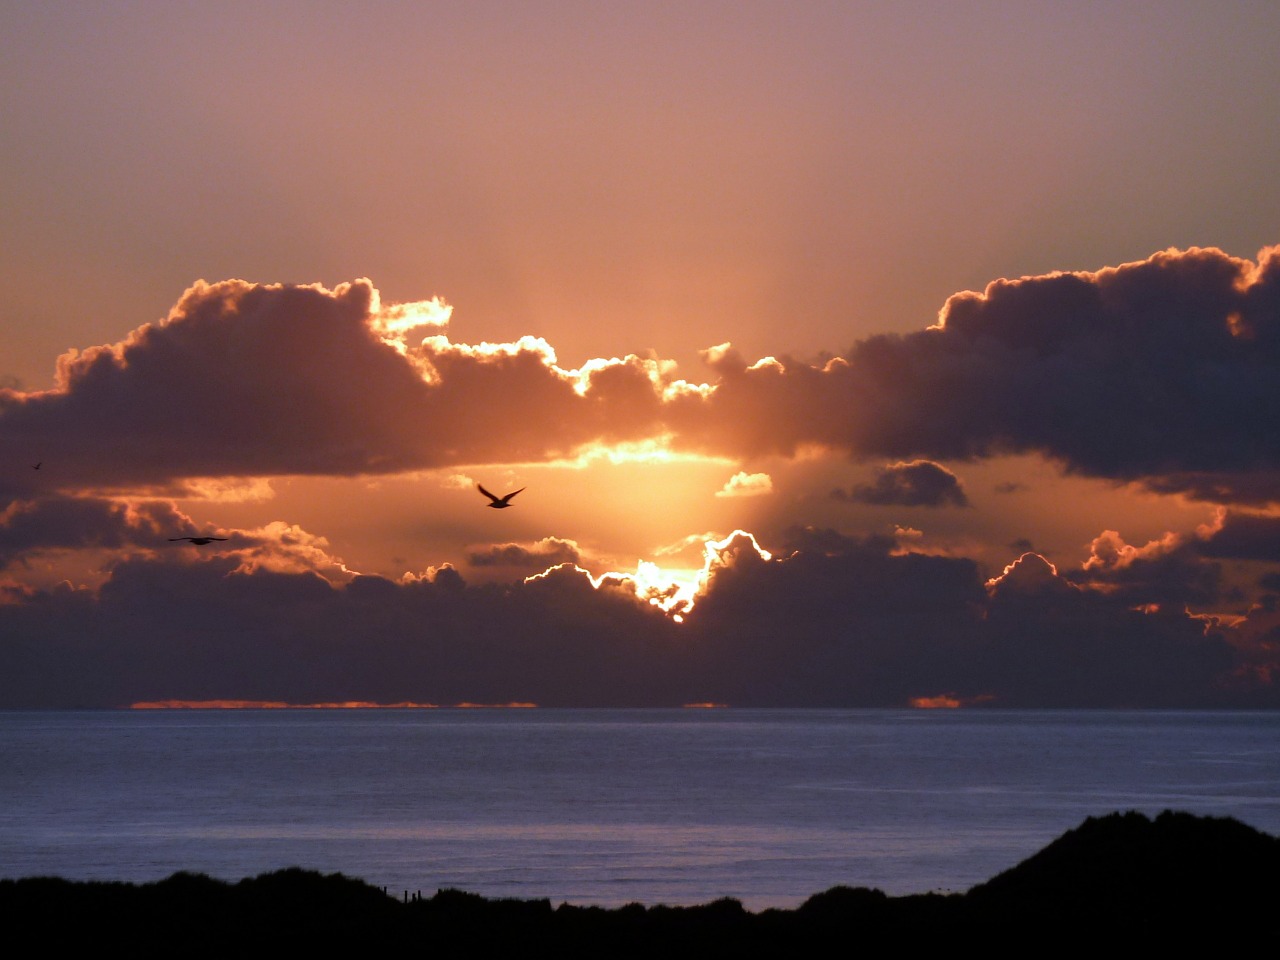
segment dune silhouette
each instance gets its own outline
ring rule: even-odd
[[[1003,957],[1098,949],[1203,949],[1213,955],[1280,941],[1280,840],[1232,819],[1166,812],[1153,820],[1137,812],[1088,819],[1022,863],[965,893],[888,896],[880,890],[839,886],[814,895],[794,910],[769,909],[753,914],[731,897],[688,908],[634,903],[616,908],[562,904],[554,908],[548,899],[493,899],[449,888],[424,898],[420,891],[389,891],[350,877],[291,868],[232,883],[185,871],[154,883],[75,882],[49,876],[0,881],[0,909],[11,941],[92,950],[106,943],[124,943],[148,956],[163,950],[188,956],[264,956],[280,949],[403,953],[451,956],[546,952],[558,957],[649,957],[666,954],[706,957],[885,955],[968,946]]]

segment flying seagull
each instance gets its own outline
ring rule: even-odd
[[[206,536],[197,537],[191,536],[186,537],[169,538],[170,542],[183,541],[189,541],[195,545],[205,545],[214,541],[227,541],[229,538]]]
[[[481,485],[477,484],[478,490],[491,501],[487,506],[496,509],[502,509],[511,506],[510,500],[525,488],[521,488],[502,497],[498,497],[488,491]]]
[[[41,469],[42,463],[42,461],[41,461],[31,466],[33,470],[37,470]]]

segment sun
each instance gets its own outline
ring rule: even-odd
[[[638,598],[661,610],[677,623],[682,623],[708,588],[717,571],[733,564],[741,552],[753,553],[763,561],[771,561],[774,556],[760,545],[752,533],[738,529],[723,539],[705,539],[703,543],[703,565],[699,568],[663,568],[653,561],[639,560],[635,572],[611,571],[597,575],[572,565],[586,575],[594,588],[599,589],[605,584],[629,586]],[[547,576],[549,570],[526,578],[527,582]]]

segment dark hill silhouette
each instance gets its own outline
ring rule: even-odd
[[[1168,903],[1194,897],[1198,902],[1225,901],[1236,904],[1257,898],[1268,885],[1275,887],[1280,866],[1280,838],[1268,836],[1234,819],[1202,817],[1167,810],[1152,820],[1134,811],[1088,819],[1018,865],[969,890],[972,901],[1013,900],[1020,902],[1097,900],[1149,904]]]
[[[1134,812],[1089,819],[1030,858],[963,894],[890,897],[875,889],[838,887],[816,894],[795,910],[748,911],[733,898],[692,907],[630,905],[615,909],[551,904],[549,900],[492,899],[447,889],[427,898],[390,894],[359,880],[291,868],[232,883],[181,872],[156,883],[140,885],[41,878],[0,881],[0,920],[10,943],[33,940],[42,954],[127,947],[131,955],[264,956],[305,951],[452,957],[545,953],[558,957],[711,957],[885,955],[972,946],[991,956],[1025,956],[1084,949],[1211,949],[1216,956],[1237,947],[1266,955],[1280,944],[1280,840],[1231,819],[1166,812],[1153,820]]]

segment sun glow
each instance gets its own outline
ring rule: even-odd
[[[594,443],[579,448],[574,458],[542,462],[537,465],[575,469],[583,469],[602,461],[615,465],[631,463],[662,464],[687,463],[714,463],[731,464],[735,462],[732,458],[713,456],[701,453],[672,450],[673,437],[668,434],[642,440],[614,443]]]
[[[640,560],[634,573],[611,571],[597,576],[574,564],[563,564],[525,579],[525,583],[544,578],[554,571],[569,565],[582,573],[597,590],[606,585],[627,585],[639,599],[661,610],[679,624],[693,609],[699,597],[704,594],[718,570],[732,565],[742,552],[752,553],[763,561],[772,560],[772,554],[760,546],[753,534],[739,529],[721,540],[707,539],[703,541],[703,565],[698,569],[662,568],[652,561]]]
[[[404,344],[406,336],[410,331],[423,327],[445,328],[449,323],[453,307],[440,298],[435,296],[429,300],[395,304],[383,307],[378,300],[371,307],[372,324],[386,342]]]

